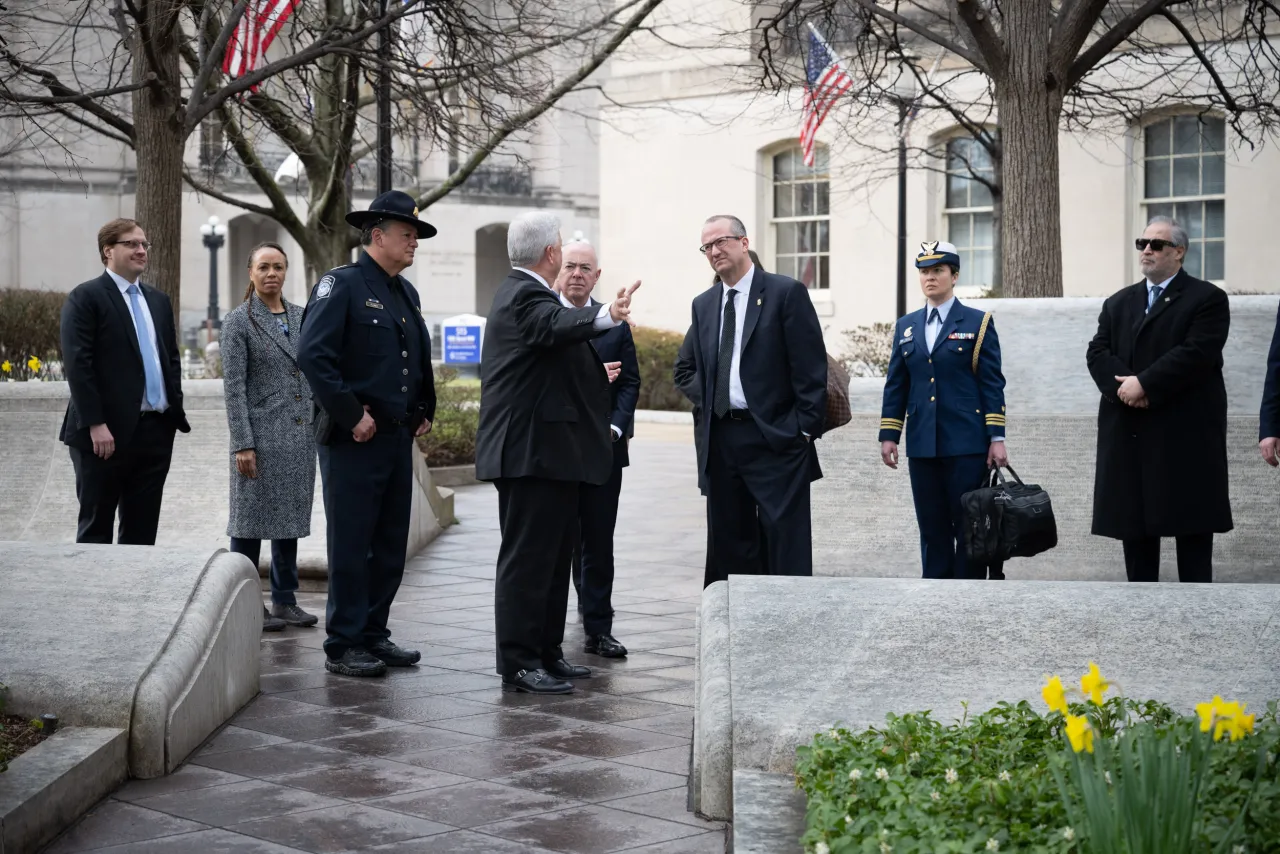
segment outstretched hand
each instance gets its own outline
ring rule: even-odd
[[[610,304],[609,315],[616,323],[629,322],[631,298],[634,293],[641,285],[641,281],[637,280],[633,285],[618,290],[616,299]]]

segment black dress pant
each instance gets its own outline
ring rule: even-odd
[[[615,572],[614,553],[614,537],[624,467],[615,463],[609,481],[599,486],[581,483],[578,518],[578,534],[574,537],[573,566],[573,580],[583,615],[583,629],[587,636],[611,635],[613,612],[611,600]]]
[[[504,676],[513,676],[523,670],[536,670],[563,657],[562,649],[570,576],[570,567],[581,483],[577,482],[530,478],[501,478],[494,481],[499,497],[499,517],[502,539],[498,556],[495,588],[496,670]]]
[[[170,467],[175,429],[160,413],[143,413],[128,445],[117,449],[106,461],[90,450],[70,447],[79,504],[76,542],[111,544],[117,509],[119,514],[118,544],[155,545],[164,486]]]
[[[389,610],[403,578],[409,528],[413,483],[413,437],[408,427],[380,428],[368,442],[358,443],[345,437],[328,445],[317,446],[325,507],[329,569],[325,651],[331,659],[339,658],[350,648],[366,648],[391,636],[388,627]]]
[[[703,585],[726,579],[729,574],[812,575],[812,531],[810,495],[812,445],[798,436],[794,445],[780,452],[771,448],[749,414],[741,419],[712,417],[707,467],[709,561]]]
[[[1179,581],[1191,583],[1212,583],[1212,557],[1213,533],[1176,536],[1177,562]],[[1158,582],[1159,578],[1161,539],[1157,537],[1147,537],[1122,540],[1127,577],[1130,582]]]

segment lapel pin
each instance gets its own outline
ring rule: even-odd
[[[758,298],[757,301],[757,306],[763,305],[762,304],[762,298]]]

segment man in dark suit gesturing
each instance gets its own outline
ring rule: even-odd
[[[634,432],[633,421],[640,388],[640,372],[630,325],[623,322],[591,342],[610,377],[612,403],[609,422],[613,451],[613,464],[609,480],[599,486],[584,483],[581,487],[578,518],[581,533],[575,545],[573,561],[573,582],[577,590],[584,631],[587,636],[584,652],[610,658],[626,657],[627,649],[612,636],[614,558],[613,541],[624,468],[629,465],[628,441]],[[565,245],[563,252],[563,266],[555,285],[563,304],[570,309],[601,305],[589,296],[602,275],[596,254],[589,243],[580,241]]]
[[[79,504],[77,542],[111,543],[116,514],[119,509],[119,544],[155,544],[164,484],[169,470],[175,431],[190,432],[182,404],[181,376],[172,305],[164,293],[140,281],[151,247],[141,226],[132,219],[116,219],[103,226],[98,235],[98,249],[105,273],[72,289],[62,310],[60,334],[64,366],[71,396],[59,437],[70,449]]]
[[[497,486],[502,540],[498,558],[495,597],[497,668],[507,688],[532,693],[567,693],[573,689],[568,679],[590,677],[590,669],[566,663],[561,648],[568,594],[572,539],[581,483],[603,485],[610,478],[613,457],[609,423],[611,403],[607,373],[589,341],[628,319],[631,295],[640,283],[619,291],[616,301],[600,307],[565,308],[550,286],[563,265],[558,219],[549,213],[535,212],[517,217],[508,228],[508,251],[513,270],[496,291],[482,345],[483,382],[476,450],[476,476]]]
[[[1182,582],[1211,582],[1213,534],[1232,530],[1226,448],[1227,400],[1222,367],[1231,316],[1227,294],[1217,286],[1189,275],[1181,266],[1188,247],[1188,234],[1168,217],[1154,217],[1136,244],[1145,281],[1126,287],[1103,302],[1097,333],[1087,349],[1087,365],[1100,393],[1092,533],[1122,540],[1128,581],[1159,581],[1161,537],[1176,537],[1178,576]]]
[[[706,482],[710,516],[706,585],[726,578],[729,573],[812,576],[810,483],[822,476],[813,442],[822,434],[826,405],[827,361],[820,323],[805,286],[792,278],[765,272],[751,262],[745,227],[738,217],[713,215],[703,226],[700,250],[718,275],[718,281],[693,300],[691,342],[702,414],[695,431],[701,480]]]

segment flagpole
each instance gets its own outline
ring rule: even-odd
[[[377,80],[377,176],[378,194],[389,192],[392,188],[391,90],[391,34],[389,25],[379,29],[378,44],[379,68]],[[380,18],[385,18],[387,14],[388,0],[380,0]]]

